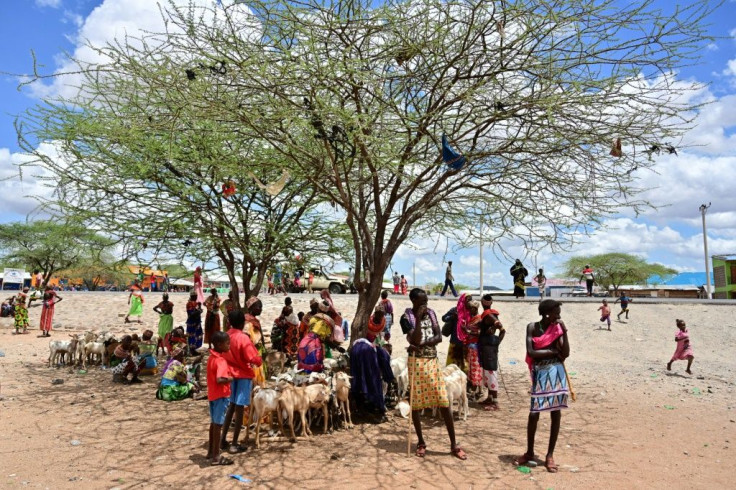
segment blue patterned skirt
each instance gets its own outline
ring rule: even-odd
[[[538,412],[553,411],[567,408],[567,401],[569,393],[568,383],[563,364],[557,361],[533,365],[532,376],[531,403],[530,412]]]

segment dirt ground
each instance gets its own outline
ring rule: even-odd
[[[736,467],[733,456],[736,449],[736,359],[732,349],[736,343],[735,306],[704,304],[632,304],[628,322],[613,322],[612,332],[599,327],[596,301],[563,304],[563,317],[570,331],[571,355],[567,365],[578,400],[564,412],[555,458],[561,471],[551,475],[541,466],[524,475],[511,464],[512,458],[524,452],[529,383],[524,358],[524,325],[538,319],[535,301],[496,301],[508,332],[500,351],[500,373],[507,390],[500,390],[501,412],[484,412],[472,403],[468,420],[455,422],[459,442],[469,455],[464,463],[450,456],[448,439],[441,419],[423,418],[429,452],[424,460],[406,454],[408,421],[393,413],[385,424],[360,424],[353,428],[292,443],[278,438],[262,438],[260,451],[251,446],[245,454],[234,456],[234,466],[209,468],[205,460],[209,415],[206,401],[163,402],[155,399],[155,378],[134,386],[112,385],[110,373],[93,366],[83,375],[78,368],[47,368],[48,342],[37,329],[41,308],[30,309],[33,330],[27,335],[14,335],[10,319],[0,319],[0,417],[0,488],[98,489],[171,488],[320,488],[347,485],[352,489],[392,487],[397,488],[732,488]],[[67,293],[56,308],[54,340],[84,330],[131,332],[155,327],[158,318],[151,310],[159,296],[147,293],[142,326],[122,324],[127,296],[121,293]],[[692,376],[685,374],[685,362],[676,362],[671,373],[664,368],[675,348],[675,317],[687,320],[696,357]],[[268,326],[279,313],[282,297],[266,297],[262,322]],[[545,456],[550,417],[542,415],[537,436],[536,455]],[[357,303],[356,296],[337,296],[336,306],[349,318]],[[184,322],[185,295],[173,295],[176,325]],[[430,307],[443,314],[453,304],[448,299],[430,299]],[[394,355],[404,355],[405,342],[395,326]],[[310,295],[294,295],[295,311],[306,311]],[[393,299],[397,313],[410,305],[406,298]],[[252,481],[246,484],[227,477],[237,473]],[[448,343],[440,343],[440,356],[443,361]],[[56,377],[65,380],[61,385],[50,384]]]

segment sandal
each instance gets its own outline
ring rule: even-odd
[[[495,403],[493,404],[489,404],[484,406],[484,410],[487,411],[496,411],[500,410],[500,408],[497,403],[496,405]]]
[[[461,447],[457,446],[456,447],[451,449],[451,454],[461,460],[467,460],[467,456],[463,449]]]
[[[545,466],[548,472],[552,473],[556,473],[558,470],[558,465],[556,464],[551,456],[547,456],[545,460]]]
[[[531,461],[535,459],[534,455],[529,455],[526,453],[514,459],[513,463],[518,466],[521,466],[526,465]]]
[[[213,461],[211,462],[211,466],[219,466],[230,465],[234,464],[233,460],[232,460],[221,455],[217,461]]]
[[[426,444],[418,444],[416,448],[416,450],[415,454],[417,457],[424,458],[426,454]]]
[[[234,454],[243,453],[247,451],[247,446],[239,444],[231,444],[229,448],[227,449],[230,454]]]

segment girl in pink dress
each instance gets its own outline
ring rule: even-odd
[[[677,346],[676,350],[671,359],[667,365],[667,370],[671,370],[672,362],[676,360],[687,360],[688,362],[686,371],[688,374],[692,374],[690,369],[694,358],[693,351],[689,338],[689,332],[686,327],[686,324],[684,320],[677,319],[676,324],[679,330],[676,334],[675,339]]]
[[[202,305],[206,302],[204,295],[203,288],[202,271],[201,267],[196,267],[194,274],[194,288],[196,293],[197,299],[196,301]]]

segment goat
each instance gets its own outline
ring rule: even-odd
[[[84,345],[84,350],[85,354],[83,360],[83,366],[86,367],[86,362],[91,362],[93,357],[97,358],[100,364],[102,364],[105,353],[105,344],[102,342],[89,342]]]
[[[246,427],[245,441],[247,441],[249,436],[250,424],[256,421],[255,438],[256,448],[260,448],[260,431],[261,421],[266,414],[276,411],[281,432],[285,436],[282,417],[279,407],[280,392],[275,389],[269,388],[263,388],[256,386],[253,390],[253,396],[250,407],[249,421]]]
[[[453,411],[455,401],[459,402],[458,411],[458,417],[460,417],[462,411],[463,420],[467,421],[468,409],[468,400],[466,388],[467,384],[467,376],[462,371],[458,370],[453,372],[449,375],[444,377],[445,380],[450,410]]]
[[[270,351],[266,356],[264,360],[267,367],[268,371],[271,376],[276,376],[284,372],[287,357],[285,353],[278,351]]]
[[[76,352],[79,339],[77,334],[72,334],[70,340],[53,340],[49,342],[50,355],[49,356],[48,363],[49,367],[57,362],[57,358],[65,354],[69,355],[71,360],[73,361],[75,352]]]
[[[337,372],[333,379],[333,390],[337,399],[338,405],[342,409],[344,425],[348,428],[352,428],[353,426],[350,409],[349,400],[349,394],[351,386],[350,383],[350,376],[343,372]]]
[[[409,384],[407,364],[408,360],[407,358],[397,358],[391,360],[390,364],[397,386],[397,393],[399,400],[405,396]]]
[[[309,407],[309,399],[305,391],[305,387],[297,387],[282,380],[279,384],[281,392],[279,399],[279,409],[283,412],[282,416],[287,422],[291,430],[290,442],[296,442],[296,438],[294,430],[294,413],[298,412],[300,416],[302,427],[302,436],[307,437],[308,428],[306,418],[306,414]]]
[[[329,406],[331,399],[331,393],[329,388],[323,384],[313,384],[305,387],[304,389],[308,399],[308,403],[309,408],[322,409],[322,415],[324,419],[323,430],[324,435],[328,432],[329,412]],[[305,431],[311,436],[311,431],[308,426]]]

